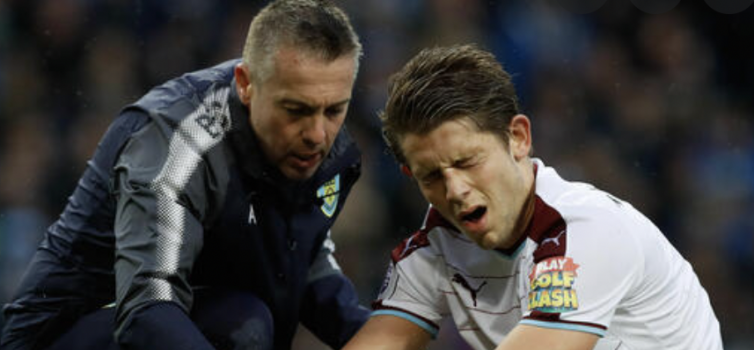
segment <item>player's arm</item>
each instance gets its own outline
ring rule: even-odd
[[[444,267],[443,255],[433,249],[429,240],[427,230],[420,230],[406,239],[391,252],[391,262],[377,300],[372,305],[375,310],[369,320],[344,348],[350,350],[394,350],[421,350],[426,348],[431,339],[435,338],[444,315],[448,315],[447,302],[441,288],[437,288],[446,278],[442,275],[440,266]]]
[[[599,337],[594,334],[570,330],[566,330],[540,327],[522,324],[514,328],[496,350],[516,350],[520,349],[535,350],[592,350]]]
[[[426,330],[414,323],[402,318],[390,315],[374,315],[369,320],[344,348],[344,350],[417,350],[426,348],[432,337]]]

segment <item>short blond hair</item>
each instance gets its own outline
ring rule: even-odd
[[[302,50],[328,62],[349,54],[353,55],[357,72],[359,60],[362,54],[362,46],[346,14],[329,0],[277,0],[271,2],[260,11],[251,22],[243,52],[243,62],[248,68],[252,79],[258,83],[267,79],[273,71],[273,57],[279,48],[286,46]]]

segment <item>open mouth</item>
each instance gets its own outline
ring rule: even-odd
[[[301,155],[299,154],[293,155],[300,160],[304,161],[308,161],[313,159],[318,156],[318,152],[314,154],[306,155]]]
[[[309,168],[314,166],[318,164],[322,157],[320,153],[302,154],[298,154],[294,153],[290,155],[296,166],[302,168]]]
[[[487,210],[487,208],[483,206],[478,207],[469,213],[465,214],[461,216],[461,220],[465,222],[469,222],[473,223],[476,222],[484,216]]]

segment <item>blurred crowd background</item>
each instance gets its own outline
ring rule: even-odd
[[[366,48],[347,123],[364,152],[364,172],[334,231],[341,266],[356,284],[366,305],[375,297],[388,263],[389,251],[420,224],[426,205],[411,181],[401,175],[381,139],[376,113],[385,103],[387,78],[422,47],[458,43],[476,43],[493,51],[515,78],[524,109],[533,121],[535,155],[558,169],[565,178],[590,182],[632,203],[653,220],[693,265],[709,295],[721,324],[726,350],[754,349],[754,101],[754,8],[735,14],[720,14],[701,0],[682,0],[671,10],[648,15],[626,0],[608,0],[598,11],[575,15],[546,0],[342,0]],[[0,5],[0,303],[8,301],[47,226],[56,219],[104,130],[120,109],[157,84],[175,76],[238,56],[251,18],[266,0],[1,0]],[[449,323],[431,349],[466,349]],[[295,343],[298,349],[327,349],[304,331]]]

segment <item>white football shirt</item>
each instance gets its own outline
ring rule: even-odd
[[[513,251],[483,250],[449,224],[431,207],[423,228],[408,238],[392,252],[392,260],[379,296],[375,302],[373,315],[393,315],[410,320],[435,336],[442,318],[452,317],[462,336],[475,349],[494,349],[517,324],[592,333],[601,337],[594,349],[601,350],[676,349],[715,350],[722,349],[720,329],[707,295],[690,266],[651,222],[629,204],[587,184],[565,181],[553,170],[534,158],[536,173],[534,215],[523,242]]]

